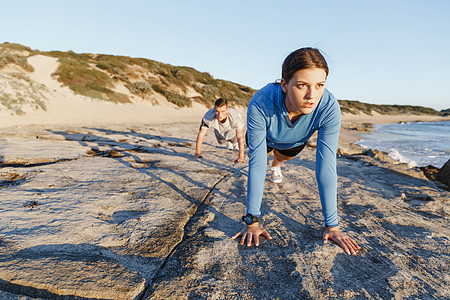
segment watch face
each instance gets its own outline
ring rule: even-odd
[[[253,222],[251,215],[250,217],[248,214],[245,218],[245,222],[248,224],[252,224]]]

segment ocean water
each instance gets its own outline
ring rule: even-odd
[[[450,159],[450,121],[441,121],[437,122],[412,122],[392,124],[384,124],[374,125],[375,130],[366,135],[362,136],[362,139],[355,143],[367,148],[378,150],[388,153],[391,157],[403,163],[407,163],[411,167],[419,167],[431,165],[440,168]]]

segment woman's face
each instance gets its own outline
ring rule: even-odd
[[[326,74],[325,70],[317,68],[310,69],[303,69],[295,72],[291,79],[287,82],[283,79],[281,79],[281,84],[283,91],[286,94],[285,99],[285,104],[289,113],[294,115],[307,114],[312,112],[318,104],[324,92],[327,74]]]

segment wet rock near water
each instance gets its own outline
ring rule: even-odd
[[[437,181],[437,175],[438,174],[440,169],[431,165],[430,165],[423,167],[419,167],[419,168],[429,180]]]
[[[450,158],[439,171],[436,176],[437,181],[438,180],[450,188]]]
[[[425,167],[421,167],[419,168],[429,180],[436,181],[439,183],[443,184],[445,188],[450,189],[450,160],[446,162],[442,168],[438,168],[431,165]]]
[[[347,130],[364,131],[368,131],[372,130],[373,126],[373,124],[369,123],[356,123],[354,124],[350,123],[343,127],[343,128]]]

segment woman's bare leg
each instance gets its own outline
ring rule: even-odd
[[[278,167],[283,163],[295,157],[289,157],[284,155],[280,153],[275,149],[273,152],[274,155],[273,156],[272,166],[274,167]]]

